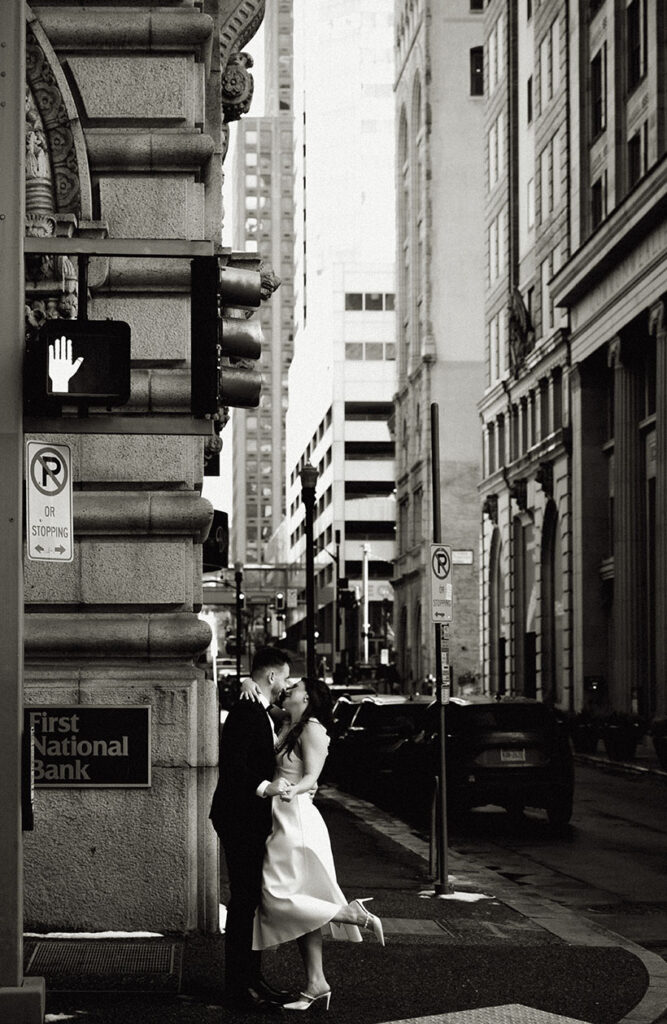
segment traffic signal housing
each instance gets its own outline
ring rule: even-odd
[[[261,356],[262,334],[260,321],[249,319],[262,302],[260,271],[232,265],[228,256],[203,256],[193,258],[191,265],[191,409],[193,416],[220,420],[222,407],[254,408],[259,404],[262,380],[260,372],[253,365]]]

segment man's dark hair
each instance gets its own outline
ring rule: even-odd
[[[280,668],[287,664],[291,671],[292,664],[291,659],[288,653],[280,648],[268,646],[264,646],[257,649],[254,654],[251,666],[251,676],[254,676],[255,672],[267,669],[276,668]]]

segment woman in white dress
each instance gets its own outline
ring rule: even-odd
[[[290,715],[277,738],[275,780],[284,779],[289,785],[279,798],[273,798],[273,827],[267,840],[263,868],[262,898],[254,920],[253,949],[266,949],[296,939],[306,970],[306,986],[299,999],[285,1005],[284,1009],[305,1010],[320,1000],[328,1010],[331,991],[324,974],[322,955],[322,928],[329,927],[334,938],[357,942],[362,940],[360,928],[371,928],[380,942],[385,945],[380,919],[366,911],[364,904],[369,900],[354,900],[349,904],[338,885],[329,836],[325,823],[313,802],[313,795],[328,752],[329,740],[327,729],[331,721],[331,697],[324,680],[298,681],[287,688],[283,709]]]

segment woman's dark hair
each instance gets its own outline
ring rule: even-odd
[[[325,728],[328,734],[331,734],[332,722],[332,712],[333,704],[331,694],[324,680],[318,678],[312,679],[302,678],[309,699],[301,718],[289,731],[277,749],[276,753],[286,752],[287,756],[291,755],[303,731],[305,725],[309,719],[317,719]]]

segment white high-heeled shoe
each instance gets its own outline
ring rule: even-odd
[[[304,1011],[308,1009],[320,1000],[325,1000],[324,1009],[328,1011],[331,995],[331,990],[316,995],[312,995],[306,992],[301,992],[299,1000],[289,1003],[283,1004],[283,1009],[289,1010]]]
[[[361,899],[356,899],[349,905],[356,906],[363,913],[365,918],[363,922],[360,926],[364,929],[372,928],[374,934],[382,946],[385,945],[383,929],[382,923],[379,917],[375,916],[366,909],[365,904],[373,899],[372,897]]]

